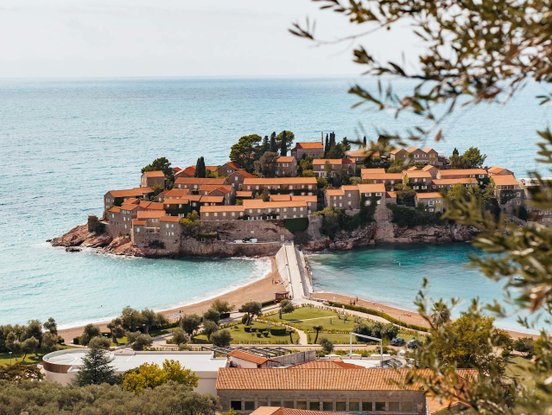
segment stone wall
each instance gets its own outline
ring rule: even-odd
[[[254,221],[236,220],[238,221],[220,222],[202,222],[201,226],[202,232],[206,233],[213,232],[217,232],[219,239],[225,241],[243,240],[245,238],[255,238],[260,242],[281,242],[294,239],[294,235],[285,228],[282,221]]]
[[[217,240],[211,240],[201,241],[191,238],[182,238],[180,242],[180,248],[178,254],[185,256],[210,256],[221,257],[244,256],[254,257],[259,256],[274,256],[281,246],[280,242],[258,243],[235,243]]]

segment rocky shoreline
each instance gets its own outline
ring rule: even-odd
[[[280,245],[280,241],[256,243],[234,243],[217,240],[199,240],[191,238],[184,239],[181,243],[181,248],[179,254],[160,248],[138,247],[131,243],[130,237],[126,236],[112,238],[108,233],[97,234],[89,231],[87,225],[83,224],[75,227],[63,235],[49,240],[52,246],[64,247],[69,252],[77,252],[84,248],[93,248],[102,253],[125,256],[156,258],[171,258],[191,256],[208,257],[227,257],[234,256],[255,257],[270,256],[276,253]],[[352,231],[340,231],[332,238],[321,234],[317,225],[310,226],[301,238],[296,239],[296,244],[307,252],[332,251],[342,251],[373,246],[379,244],[453,243],[470,241],[477,232],[474,228],[458,225],[437,225],[417,226],[413,228],[400,227],[388,222],[373,222]]]

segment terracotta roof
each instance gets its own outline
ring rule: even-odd
[[[237,350],[233,350],[227,355],[241,360],[242,360],[254,363],[259,365],[265,363],[269,361],[269,359],[260,356],[241,350],[235,349]]]
[[[144,226],[146,225],[146,221],[141,219],[133,219],[132,221],[132,225],[135,226]]]
[[[313,202],[317,202],[317,196],[315,195],[292,195],[291,198],[292,201],[300,201]]]
[[[428,165],[425,166],[421,169],[424,171],[429,171],[433,169],[437,169],[436,167],[428,164]]]
[[[386,192],[386,198],[396,199],[397,195],[397,192],[393,191],[388,191],[390,192]]]
[[[301,369],[310,368],[331,369],[335,368],[340,369],[338,368],[345,369],[362,369],[365,367],[345,362],[341,360],[313,360],[305,363],[294,365],[296,366],[289,367],[289,369]]]
[[[483,169],[479,168],[476,168],[472,169],[449,169],[441,170],[439,171],[440,177],[444,178],[451,177],[467,175],[487,175],[487,171]]]
[[[299,391],[303,390],[318,391],[390,391],[404,390],[396,383],[403,380],[409,369],[364,368],[360,369],[328,368],[307,368],[291,370],[276,368],[256,368],[252,369],[242,368],[220,368],[216,383],[216,390],[278,390],[283,391],[290,390]]]
[[[367,151],[363,149],[359,150],[351,150],[346,152],[346,155],[350,157],[367,157]]]
[[[432,152],[432,151],[435,152],[437,151],[435,150],[431,147],[424,147],[422,150],[427,153]]]
[[[176,216],[163,216],[165,217],[161,217],[160,220],[162,222],[178,222],[180,221],[180,217]]]
[[[258,408],[250,414],[253,415],[330,415],[341,414],[345,415],[345,413],[340,412],[318,411],[306,410],[300,409],[296,409],[280,407],[268,407],[264,406]]]
[[[203,195],[200,200],[200,202],[209,203],[223,203],[224,201],[224,196],[208,195]]]
[[[386,173],[384,168],[362,168],[361,170],[361,174],[384,174]]]
[[[432,178],[431,174],[427,171],[419,170],[409,170],[405,172],[406,176],[410,178]]]
[[[384,184],[380,183],[376,184],[359,184],[358,186],[359,192],[364,193],[384,193],[386,192]]]
[[[186,177],[193,177],[195,174],[195,166],[189,166],[175,173],[175,178]]]
[[[164,209],[163,204],[164,203],[149,201],[140,201],[139,206],[141,208],[149,210],[162,210]]]
[[[442,199],[443,197],[441,193],[437,192],[431,192],[423,193],[419,192],[421,193],[416,193],[416,198],[419,199]]]
[[[209,166],[205,166],[206,170],[212,172],[216,172],[218,170],[219,166],[213,165]]]
[[[312,163],[314,164],[312,165],[324,165],[327,163],[331,165],[335,165],[350,164],[349,159],[313,159]]]
[[[165,176],[164,172],[159,170],[157,171],[147,171],[142,174],[146,176],[147,177],[155,177],[164,178]]]
[[[325,193],[326,193],[327,196],[343,196],[344,194],[344,192],[342,188],[338,189],[326,189]]]
[[[163,197],[166,198],[170,198],[181,197],[190,194],[190,189],[184,189],[172,188],[174,189],[167,190],[163,192]]]
[[[493,181],[496,186],[518,186],[519,184],[515,177],[512,175],[494,175],[496,176],[492,176],[491,180]]]
[[[240,166],[236,163],[231,161],[224,163],[224,166],[227,166],[235,170],[241,169],[240,168]]]
[[[108,211],[108,212],[113,213],[120,213],[121,211],[121,207],[117,206],[112,206]]]
[[[269,368],[220,368],[216,383],[216,390],[242,390],[317,391],[386,391],[417,390],[421,392],[421,388],[415,385],[405,385],[401,384],[410,373],[412,369],[406,368],[391,369],[385,368],[301,368],[294,369]],[[462,378],[478,375],[476,371],[469,369],[458,369],[458,375]],[[418,374],[429,376],[431,372],[427,370],[418,370]]]
[[[225,178],[207,178],[187,177],[178,177],[175,182],[177,184],[202,185],[223,185],[225,181]]]
[[[292,200],[291,195],[287,194],[276,194],[274,195],[270,195],[270,201],[290,201]]]
[[[478,183],[476,179],[474,178],[453,178],[449,179],[435,179],[431,182],[436,185],[446,185],[465,184],[476,184]]]
[[[344,185],[340,187],[345,191],[358,191],[358,186],[356,185]]]
[[[403,175],[401,174],[403,173],[385,173],[381,174],[375,173],[367,173],[361,172],[361,178],[364,180],[402,180]]]
[[[179,198],[175,198],[167,199],[163,201],[163,205],[173,205],[184,204],[188,204],[193,196],[195,196],[195,201],[199,201],[201,197],[200,195],[186,195],[186,196]]]
[[[505,168],[497,166],[492,166],[488,169],[488,173],[493,174],[500,174],[504,172],[509,172],[509,170]]]
[[[396,148],[392,150],[391,149],[390,154],[396,154],[402,151],[406,151],[402,148]]]
[[[252,197],[252,191],[237,191],[236,193],[236,197]]]
[[[132,203],[128,203],[124,202],[120,207],[120,210],[126,210],[131,211],[135,210],[139,208],[139,205]]]
[[[158,219],[166,215],[164,211],[154,210],[143,210],[137,212],[137,219]]]
[[[232,186],[230,185],[200,185],[198,189],[201,192],[211,192],[217,190],[219,190],[224,193],[231,193],[232,191]]]
[[[243,203],[244,208],[249,209],[256,208],[261,209],[282,208],[305,207],[308,205],[305,201],[285,201],[265,202],[260,199],[253,199],[249,200],[245,199]]]
[[[415,146],[410,146],[412,147],[409,147],[405,150],[409,153],[412,153],[418,150],[424,151]]]
[[[149,193],[151,193],[154,191],[149,187],[138,187],[138,188],[119,190],[112,190],[108,192],[112,196],[116,198],[122,198],[129,197],[142,196]]]
[[[125,198],[125,203],[138,204],[139,204],[140,200],[141,199],[133,198],[127,198],[126,200]]]
[[[296,144],[296,148],[301,149],[319,149],[323,150],[324,146],[322,143],[322,142],[317,141],[315,142],[297,142]]]
[[[413,166],[409,167],[406,171],[415,171],[419,170],[417,166]]]
[[[292,161],[296,159],[292,156],[279,156],[276,160],[277,163],[289,163],[294,162]]]
[[[240,169],[235,171],[230,175],[234,174],[238,174],[245,178],[256,178],[257,176],[253,175],[255,174],[250,173],[243,169]]]
[[[302,184],[309,185],[316,185],[317,182],[315,177],[284,177],[280,178],[246,178],[244,181],[244,185],[298,185]]]
[[[214,206],[201,206],[200,209],[200,213],[209,212],[241,212],[245,211],[243,206],[235,205],[216,205]]]

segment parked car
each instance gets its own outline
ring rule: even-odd
[[[403,338],[399,337],[392,339],[390,343],[393,346],[401,346],[405,344],[405,340]]]
[[[415,339],[413,339],[409,341],[408,340],[407,347],[410,349],[416,349],[418,346],[418,341]]]

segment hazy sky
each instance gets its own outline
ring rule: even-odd
[[[361,68],[351,62],[350,45],[342,44],[317,48],[287,32],[291,23],[309,16],[317,19],[317,32],[329,39],[352,32],[343,18],[328,12],[319,12],[318,5],[308,0],[26,0],[2,0],[0,7],[0,77],[159,76],[329,76],[358,74]],[[406,30],[373,36],[365,42],[381,57],[400,59],[400,49],[412,49],[413,40]]]

